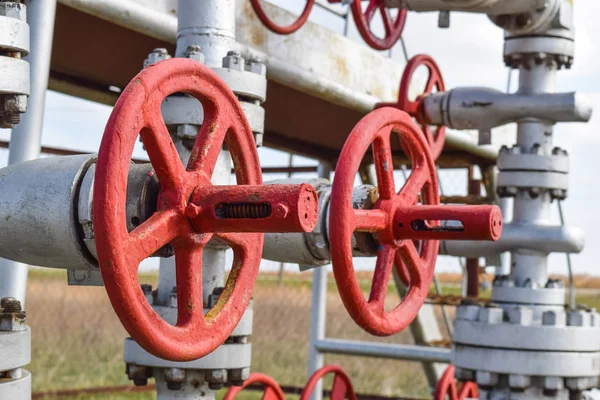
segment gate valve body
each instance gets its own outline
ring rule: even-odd
[[[242,386],[231,386],[222,400],[234,400],[241,391],[249,386],[259,384],[265,387],[262,400],[285,400],[285,396],[281,388],[274,379],[267,375],[260,373],[252,373]]]
[[[363,0],[351,0],[351,9],[355,23],[363,39],[372,48],[378,50],[387,50],[393,47],[400,38],[402,34],[406,19],[407,13],[407,9],[399,9],[395,18],[393,16],[390,10],[385,5],[385,0],[368,0],[368,4],[364,11],[362,6]],[[384,37],[379,37],[372,31],[371,26],[374,16],[378,11],[381,16],[385,33]],[[340,3],[344,0],[328,0],[329,3]]]
[[[327,375],[332,374],[334,375],[330,397],[331,400],[356,400],[356,395],[352,384],[349,377],[339,366],[333,365],[326,365],[313,373],[301,394],[300,400],[309,400],[311,397],[319,381]]]
[[[261,170],[252,132],[241,107],[232,91],[212,70],[193,60],[175,58],[156,63],[140,72],[123,91],[108,121],[99,152],[95,176],[93,209],[95,237],[98,259],[106,289],[114,310],[133,339],[146,350],[156,356],[167,360],[186,361],[197,359],[209,354],[226,340],[240,320],[249,303],[260,264],[264,231],[309,231],[314,228],[317,217],[317,194],[310,185],[262,186]],[[169,324],[157,314],[146,300],[137,278],[137,272],[140,262],[168,244],[174,249],[176,265],[178,320],[175,326]],[[127,228],[126,205],[127,182],[131,155],[139,133],[160,184],[156,212],[129,233]],[[205,116],[186,169],[181,162],[161,115],[161,104],[168,95],[181,92],[189,94],[201,102]],[[225,288],[215,306],[205,316],[202,291],[202,250],[213,237],[233,248],[234,260]],[[219,153],[225,143],[231,153],[238,186],[211,186],[211,178]]]
[[[455,369],[454,365],[448,365],[440,380],[437,385],[433,396],[434,400],[443,400],[447,399],[452,400],[464,400],[472,398],[475,399],[479,398],[479,394],[477,386],[474,382],[464,382],[459,391],[454,377]]]
[[[404,70],[400,85],[398,96],[398,101],[394,103],[379,103],[375,108],[388,107],[394,107],[406,112],[416,119],[420,123],[427,140],[430,146],[433,159],[436,160],[442,152],[445,139],[446,126],[440,126],[434,131],[429,122],[424,107],[424,99],[433,92],[434,87],[438,93],[446,90],[439,66],[429,55],[418,54],[409,60]],[[424,92],[417,97],[414,101],[409,100],[409,90],[412,79],[415,72],[421,66],[427,67],[429,74],[425,87]]]
[[[304,9],[300,16],[292,23],[290,25],[284,26],[279,25],[274,22],[267,16],[260,3],[263,0],[249,0],[257,16],[264,25],[271,31],[278,34],[287,35],[295,32],[301,28],[307,21],[316,0],[308,0]]]
[[[348,137],[338,160],[331,196],[329,216],[331,257],[335,279],[345,307],[356,323],[371,334],[382,336],[397,333],[410,324],[427,296],[432,279],[440,240],[451,238],[455,240],[498,240],[502,230],[502,216],[498,206],[440,206],[436,169],[428,146],[419,128],[408,114],[393,108],[383,108],[371,112],[359,122]],[[371,232],[379,245],[379,249],[369,299],[365,299],[354,273],[352,243],[354,232]],[[354,209],[352,199],[354,182],[364,154],[371,146],[377,176],[379,197],[371,209]],[[388,285],[394,264],[399,271],[407,270],[411,284],[407,294],[399,305],[388,313],[383,308]],[[392,133],[397,134],[412,165],[412,172],[402,188],[397,193],[395,188],[391,141]],[[443,226],[440,221],[455,221],[451,226]],[[414,240],[421,240],[420,250],[415,245]]]

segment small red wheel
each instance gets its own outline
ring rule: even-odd
[[[287,26],[278,25],[269,18],[264,11],[260,3],[261,0],[249,0],[256,14],[261,21],[268,29],[277,34],[286,35],[293,33],[300,29],[306,22],[313,7],[315,0],[308,0],[303,11],[296,21]]]
[[[351,4],[351,9],[355,23],[363,39],[372,48],[378,50],[387,50],[393,47],[400,38],[403,31],[407,15],[407,9],[399,9],[396,18],[394,19],[389,9],[385,8],[385,0],[369,0],[369,3],[363,12],[362,0],[353,0]],[[382,18],[385,34],[383,38],[377,36],[371,31],[371,26],[374,16],[378,10]],[[340,3],[342,0],[329,0],[330,3]]]
[[[437,92],[441,92],[445,91],[445,87],[441,72],[439,67],[432,57],[427,55],[419,54],[410,59],[406,66],[401,80],[397,103],[381,103],[376,106],[379,107],[392,106],[408,113],[420,123],[431,149],[434,160],[438,158],[443,149],[445,138],[446,126],[438,126],[434,133],[433,128],[429,125],[424,110],[424,98],[431,94],[435,88]],[[409,101],[409,89],[412,78],[415,72],[421,66],[426,66],[429,72],[429,76],[423,93],[419,95],[415,101]]]
[[[370,113],[359,122],[349,136],[340,155],[333,184],[330,205],[330,239],[331,255],[335,279],[344,304],[350,315],[359,326],[374,335],[389,335],[400,331],[410,324],[425,300],[433,275],[433,267],[438,252],[439,242],[435,240],[424,240],[420,256],[412,240],[396,240],[394,216],[398,210],[412,208],[421,193],[422,204],[439,205],[438,185],[435,167],[428,146],[418,128],[407,113],[391,108],[384,108]],[[382,245],[378,255],[369,300],[365,299],[355,275],[352,259],[352,247],[351,242],[354,231],[372,232]],[[372,210],[352,209],[352,194],[355,177],[365,153],[371,146],[378,182],[379,199]],[[410,275],[411,286],[401,304],[388,313],[384,309],[384,302],[393,265],[399,265],[404,262]],[[398,135],[412,163],[412,172],[403,188],[396,194],[392,160],[391,137],[393,133]]]
[[[390,107],[375,110],[363,118],[350,133],[339,157],[331,193],[329,217],[331,257],[334,275],[343,302],[353,320],[369,333],[381,336],[397,333],[410,324],[425,300],[432,280],[440,240],[498,240],[502,231],[502,215],[498,206],[440,206],[436,169],[427,143],[420,129],[407,113]],[[368,301],[364,296],[356,278],[353,263],[352,239],[355,231],[372,233],[380,246]],[[377,178],[379,198],[371,209],[354,209],[352,202],[354,182],[364,155],[371,146]],[[384,303],[391,274],[394,264],[401,274],[404,265],[410,286],[406,295],[400,304],[388,313],[384,309]],[[394,133],[398,135],[403,148],[410,161],[412,172],[402,188],[397,193],[395,188],[391,138]],[[439,221],[458,221],[462,224],[459,228],[441,226]],[[415,240],[421,241],[420,250],[415,247]]]
[[[226,340],[240,320],[250,300],[257,275],[263,246],[263,233],[198,233],[192,226],[185,210],[193,191],[200,187],[209,187],[213,170],[224,141],[231,153],[239,186],[262,184],[261,170],[251,129],[235,96],[223,81],[209,68],[189,59],[174,58],[154,64],[140,72],[123,91],[108,121],[99,152],[94,187],[94,226],[98,258],[107,293],[117,315],[133,339],[148,352],[168,360],[187,361],[197,359],[210,353]],[[168,243],[175,249],[177,287],[178,317],[176,326],[170,325],[157,314],[146,300],[137,278],[139,263]],[[126,189],[131,155],[139,133],[161,186],[156,212],[133,231],[128,233],[126,222]],[[204,119],[186,169],[181,162],[161,115],[161,103],[167,96],[180,91],[196,97],[203,105]],[[224,290],[216,305],[204,317],[202,289],[202,250],[213,235],[233,248],[234,257],[233,266]]]
[[[474,382],[464,382],[458,391],[457,386],[454,376],[455,369],[453,365],[449,365],[442,376],[436,387],[434,394],[434,400],[444,400],[448,398],[451,400],[464,400],[470,398],[479,398],[477,386]]]
[[[265,389],[261,400],[285,400],[285,396],[281,388],[273,378],[261,373],[252,373],[242,386],[231,386],[222,400],[234,400],[241,391],[251,385],[258,384],[264,385]]]
[[[356,400],[356,395],[349,377],[339,366],[333,365],[329,365],[321,368],[314,373],[309,379],[305,387],[300,396],[300,400],[309,400],[312,395],[319,380],[330,373],[334,374],[334,378],[331,391],[330,400],[342,400],[346,399],[351,400]]]

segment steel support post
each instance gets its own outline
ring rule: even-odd
[[[326,312],[328,271],[326,267],[315,267],[311,266],[308,268],[313,268],[312,276],[311,322],[310,320],[309,345],[308,376],[312,376],[312,374],[324,365],[324,356],[317,347],[317,343],[325,338],[326,330]],[[329,180],[331,173],[331,166],[324,164],[320,164],[318,170],[318,177]],[[322,381],[319,381],[316,386],[311,396],[311,400],[321,400],[323,396]]]
[[[38,158],[41,150],[41,141],[45,99],[49,76],[56,6],[56,0],[30,0],[27,4],[27,18],[30,28],[31,52],[26,58],[30,64],[30,71],[31,91],[28,101],[28,110],[24,115],[21,122],[12,130],[9,151],[9,165],[33,159]],[[0,297],[12,297],[18,299],[25,307],[27,277],[28,267],[24,264],[0,258]]]

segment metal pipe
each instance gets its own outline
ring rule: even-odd
[[[534,11],[540,8],[540,0],[460,0],[456,1],[440,0],[385,0],[386,6],[392,8],[405,8],[412,11],[422,12],[435,11],[462,11],[474,13],[497,14],[516,14],[530,12]],[[542,7],[545,4],[541,2]]]
[[[336,82],[316,75],[310,71],[305,71],[295,66],[265,55],[245,45],[238,44],[238,48],[243,52],[246,57],[253,56],[263,59],[267,66],[267,78],[273,81],[344,107],[365,113],[372,111],[377,103],[383,100],[368,94],[351,90]],[[60,3],[126,28],[170,43],[176,43],[177,21],[175,17],[169,16],[145,7],[139,6],[129,0],[59,0]],[[487,160],[495,161],[497,156],[497,148],[490,146],[478,146],[477,141],[464,133],[449,131],[446,135],[446,144],[451,148],[464,151]],[[210,48],[202,48],[205,55],[210,52]]]
[[[326,310],[327,292],[327,269],[324,267],[313,268],[311,310],[311,317],[309,335],[308,377],[324,365],[324,357],[317,347],[318,342],[325,339]],[[319,164],[318,171],[319,178],[329,179],[331,174],[331,166],[324,164]],[[319,381],[316,386],[311,396],[311,400],[322,400],[322,381]]]
[[[338,339],[323,339],[316,343],[318,350],[323,353],[350,355],[400,360],[419,361],[447,363],[451,363],[451,349],[411,345],[387,344]]]
[[[56,7],[56,0],[30,0],[27,5],[27,18],[31,31],[31,52],[26,58],[30,64],[31,93],[28,99],[28,111],[24,115],[20,124],[15,127],[11,134],[11,141],[9,149],[9,165],[40,157],[41,139],[46,89],[48,84]],[[25,306],[28,267],[20,263],[0,258],[0,297],[15,297]]]

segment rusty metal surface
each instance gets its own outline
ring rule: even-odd
[[[273,21],[265,12],[261,4],[261,0],[250,0],[251,5],[255,11],[257,16],[268,29],[275,33],[283,35],[287,35],[295,32],[303,26],[307,21],[316,0],[307,0],[304,10],[297,19],[288,25],[280,25]]]
[[[263,244],[263,235],[258,233],[214,233],[216,237],[232,247],[234,255],[233,266],[224,290],[215,306],[203,317],[202,274],[202,250],[213,235],[194,232],[185,211],[189,197],[198,186],[209,186],[212,173],[222,146],[226,142],[234,164],[238,184],[257,185],[262,183],[259,160],[251,130],[235,95],[211,69],[190,59],[170,59],[149,66],[137,75],[123,92],[111,114],[99,151],[94,187],[94,212],[95,234],[99,262],[105,286],[113,307],[125,328],[140,346],[158,357],[175,361],[188,361],[204,357],[223,343],[237,325],[249,303],[258,272]],[[167,244],[174,246],[177,270],[178,319],[176,327],[167,323],[152,309],[140,287],[137,277],[138,263]],[[131,156],[138,134],[141,136],[161,186],[156,212],[129,234],[125,212],[127,178]],[[186,169],[181,162],[160,113],[160,106],[165,97],[176,92],[185,92],[197,98],[202,104],[205,117]]]
[[[347,136],[354,126],[378,101],[390,101],[397,97],[397,88],[388,82],[399,82],[403,67],[366,47],[309,22],[300,31],[284,38],[268,31],[257,18],[249,2],[245,0],[239,0],[237,11],[237,41],[267,55],[268,91],[269,100],[265,103],[265,145],[330,162],[336,160]],[[157,47],[164,47],[173,53],[176,34],[176,0],[141,0],[103,1],[60,0],[57,8],[50,87],[55,90],[109,104],[117,96],[109,87],[124,88],[132,77],[140,70],[147,54]],[[475,141],[461,133],[451,132],[447,136],[445,152],[437,161],[442,167],[464,167],[471,164],[488,165],[494,163],[496,151],[475,147]],[[144,10],[157,17],[126,28],[119,25],[127,25],[134,15],[108,10],[115,3]],[[294,16],[266,2],[263,6],[267,13],[275,19],[288,21]],[[394,162],[406,164],[407,159],[399,146],[394,146]],[[298,85],[310,81],[311,85]]]
[[[314,372],[309,379],[300,397],[300,400],[309,400],[311,397],[319,381],[325,376],[330,374],[334,375],[331,392],[329,396],[331,400],[357,400],[357,399],[351,380],[342,368],[336,365],[326,365]]]
[[[285,400],[285,396],[281,388],[275,380],[266,374],[258,373],[252,373],[242,386],[231,386],[228,390],[223,399],[224,400],[234,400],[239,393],[244,389],[252,385],[261,385],[264,389],[262,400]]]
[[[454,376],[454,371],[455,369],[453,365],[449,365],[437,385],[434,394],[434,400],[443,400],[447,399],[452,400],[465,400],[471,398],[479,398],[479,394],[477,386],[474,382],[463,382],[459,391]]]
[[[430,146],[434,160],[440,156],[444,147],[446,127],[442,126],[437,127],[434,132],[432,127],[428,124],[424,114],[423,101],[424,97],[432,93],[434,88],[439,92],[445,91],[445,87],[441,72],[439,67],[432,57],[423,54],[419,54],[411,58],[407,64],[401,79],[397,103],[380,103],[377,107],[390,106],[395,107],[410,114],[420,123],[427,140]],[[409,91],[414,73],[420,66],[424,66],[429,70],[429,75],[423,92],[413,101],[409,100]]]

